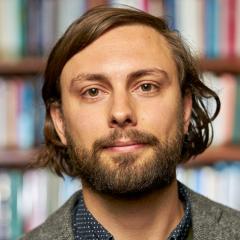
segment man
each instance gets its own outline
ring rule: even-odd
[[[163,19],[159,19],[141,11],[117,8],[99,7],[91,10],[72,24],[53,49],[48,61],[45,73],[45,80],[42,93],[46,106],[46,114],[45,133],[46,147],[39,158],[39,165],[48,166],[60,176],[64,173],[81,179],[83,188],[77,193],[42,225],[22,239],[132,239],[162,239],[240,239],[240,216],[238,212],[211,201],[193,192],[176,180],[176,169],[177,165],[204,151],[211,142],[211,122],[219,112],[220,103],[216,94],[202,83],[192,56],[178,34],[169,29]],[[209,116],[203,104],[207,97],[216,100],[216,110],[213,116]]]

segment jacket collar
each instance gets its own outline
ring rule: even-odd
[[[188,193],[191,204],[192,218],[193,236],[193,240],[208,240],[217,239],[221,240],[230,239],[240,239],[240,235],[233,231],[237,229],[232,227],[232,223],[229,218],[229,222],[226,216],[222,221],[223,209],[225,209],[226,215],[230,217],[236,212],[219,204],[215,203],[208,199],[194,192],[186,187],[186,190]],[[78,191],[57,211],[47,219],[47,220],[44,224],[34,231],[33,236],[40,232],[42,239],[51,240],[49,239],[62,240],[74,240],[74,237],[72,225],[72,210],[75,206],[79,197],[80,191]],[[239,219],[237,223],[236,226],[239,226]],[[238,219],[239,214],[235,219]],[[39,239],[37,238],[31,238],[34,239]]]
[[[193,239],[195,240],[202,239],[200,240],[225,239],[239,239],[239,236],[235,235],[232,231],[232,227],[227,227],[226,223],[222,223],[223,209],[227,209],[230,211],[234,211],[220,204],[215,203],[205,197],[194,192],[186,187],[190,198],[191,203],[192,217]],[[231,226],[231,222],[230,225]]]

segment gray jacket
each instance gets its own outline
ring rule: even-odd
[[[194,192],[189,189],[186,189],[189,193],[191,204],[192,217],[193,227],[193,240],[240,240],[240,212],[233,210],[222,205],[214,202]],[[79,193],[77,192],[59,209],[54,213],[40,226],[31,232],[22,237],[21,240],[74,240],[72,225],[71,226],[72,220],[71,209],[74,207]]]

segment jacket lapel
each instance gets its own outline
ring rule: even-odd
[[[223,212],[222,208],[218,207],[221,205],[215,203],[204,197],[188,189],[189,194],[191,203],[192,218],[193,230],[193,240],[211,240],[215,239],[216,240],[237,239],[237,236],[233,234],[231,229],[224,228],[224,224],[220,224]]]

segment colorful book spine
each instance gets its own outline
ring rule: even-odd
[[[22,35],[21,37],[22,31],[21,24],[22,20],[21,15],[21,0],[13,0],[9,1],[0,1],[0,37],[1,35],[0,42],[0,57],[9,58],[15,58],[20,56],[21,54],[22,40]]]
[[[176,20],[176,7],[175,0],[163,0],[164,17],[167,21],[171,29],[175,30],[177,25]]]
[[[8,172],[0,171],[0,239],[11,239],[11,206],[10,202],[11,196],[11,181],[10,176]]]
[[[18,116],[18,136],[17,134],[18,142],[18,146],[23,149],[25,149],[29,148],[33,146],[35,140],[34,129],[35,128],[34,124],[35,108],[34,104],[35,100],[33,84],[32,81],[27,80],[23,83],[22,81],[22,85],[20,95],[20,110]]]
[[[237,79],[238,79],[237,84],[236,91],[236,95],[235,112],[234,124],[233,131],[233,140],[232,140],[234,144],[239,144],[240,142],[240,76],[238,76]]]
[[[7,138],[6,140],[7,130],[7,103],[7,83],[4,79],[0,78],[0,106],[1,110],[0,125],[0,148],[6,146]]]
[[[152,1],[147,1],[146,7],[144,7],[148,10],[146,11],[153,15],[158,17],[163,16],[164,16],[164,12],[163,1],[155,0],[150,0]]]
[[[84,1],[69,0],[67,5],[65,0],[60,0],[58,1],[57,10],[57,37],[56,35],[57,38],[61,36],[66,30],[68,27],[75,19],[80,17],[86,9],[86,2]]]
[[[235,48],[234,50],[235,54],[237,57],[240,56],[240,24],[239,26],[240,20],[240,0],[236,0],[236,7],[235,22],[236,22],[235,29],[236,33],[235,34],[235,41],[234,39],[235,44]]]
[[[218,4],[219,4],[218,0],[205,0],[205,26],[205,50],[206,52],[205,53],[207,57],[212,58],[217,57],[218,53],[218,48],[216,47],[218,44],[218,21],[219,23],[218,15],[219,9]]]
[[[22,204],[21,200],[22,184],[22,173],[16,170],[12,170],[10,174],[11,182],[11,197],[10,201],[11,205],[11,238],[9,239],[18,239],[23,233],[23,228],[22,215],[21,211],[24,210],[21,208]]]
[[[234,57],[235,55],[234,48],[235,50],[235,40],[236,28],[235,15],[237,14],[236,11],[236,0],[228,0],[228,6],[229,10],[228,17],[229,18],[228,23],[228,35],[229,49],[228,56],[230,57]]]

